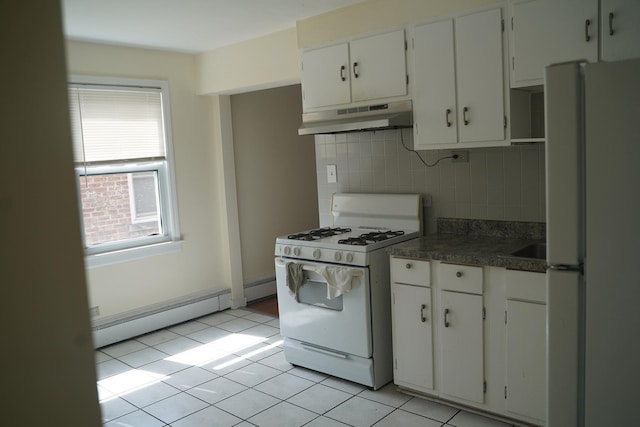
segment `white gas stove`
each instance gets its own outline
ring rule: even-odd
[[[421,199],[419,195],[377,194],[344,194],[334,194],[332,201],[332,212],[335,226],[315,229],[281,236],[276,239],[275,255],[290,258],[359,266],[368,266],[370,261],[369,253],[379,249],[418,237],[421,229]]]
[[[284,351],[286,360],[295,365],[302,366],[372,387],[376,389],[392,380],[391,308],[389,274],[389,257],[383,248],[420,236],[422,217],[421,195],[415,194],[334,194],[332,201],[333,226],[286,235],[277,238],[275,248],[275,263],[281,333],[284,338]],[[299,278],[292,291],[291,282],[297,271]],[[341,289],[336,297],[335,288]]]

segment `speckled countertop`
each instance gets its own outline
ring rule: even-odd
[[[453,263],[472,265],[503,267],[511,269],[539,272],[546,272],[546,261],[537,259],[513,257],[511,253],[531,243],[545,243],[545,223],[451,219],[441,218],[438,221],[438,233],[420,238],[407,241],[387,248],[387,252],[391,255],[418,259],[437,260]]]

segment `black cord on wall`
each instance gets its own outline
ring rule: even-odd
[[[455,154],[437,159],[433,164],[428,164],[417,151],[409,149],[405,144],[403,134],[403,129],[399,129],[401,138],[401,142],[404,149],[408,151],[412,151],[421,161],[426,167],[433,167],[437,165],[440,161],[447,159],[456,159],[460,156],[457,154]]]

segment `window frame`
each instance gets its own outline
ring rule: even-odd
[[[100,175],[116,173],[155,172],[158,184],[160,217],[162,222],[162,235],[140,237],[92,246],[85,245],[84,220],[81,221],[83,245],[85,250],[85,264],[89,268],[181,251],[181,236],[179,227],[176,182],[175,178],[170,106],[169,85],[166,80],[158,80],[71,75],[67,86],[78,86],[88,88],[145,90],[150,89],[160,91],[165,139],[165,159],[157,160],[134,160],[130,162],[116,162],[92,165],[77,164],[75,168],[77,186],[82,185],[82,175]],[[83,218],[83,209],[78,186],[78,202],[81,218]]]

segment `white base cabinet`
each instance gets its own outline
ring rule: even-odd
[[[426,261],[409,260],[400,258],[393,258],[391,271],[392,301],[394,359],[394,380],[396,384],[423,392],[432,392],[434,388],[433,355],[433,309],[430,282],[430,263]]]
[[[546,415],[546,302],[546,285],[545,274],[508,270],[505,275],[506,296],[505,309],[505,351],[506,379],[504,392],[506,411],[534,423],[543,423]]]
[[[458,265],[435,261],[391,257],[393,350],[394,354],[394,383],[403,389],[489,413],[511,420],[517,420],[533,425],[543,426],[545,422],[546,374],[546,274],[508,270],[503,268]]]
[[[484,403],[484,385],[482,296],[458,292],[442,291],[440,303],[442,316],[440,343],[441,353],[441,363],[442,393],[446,395],[472,402]]]

